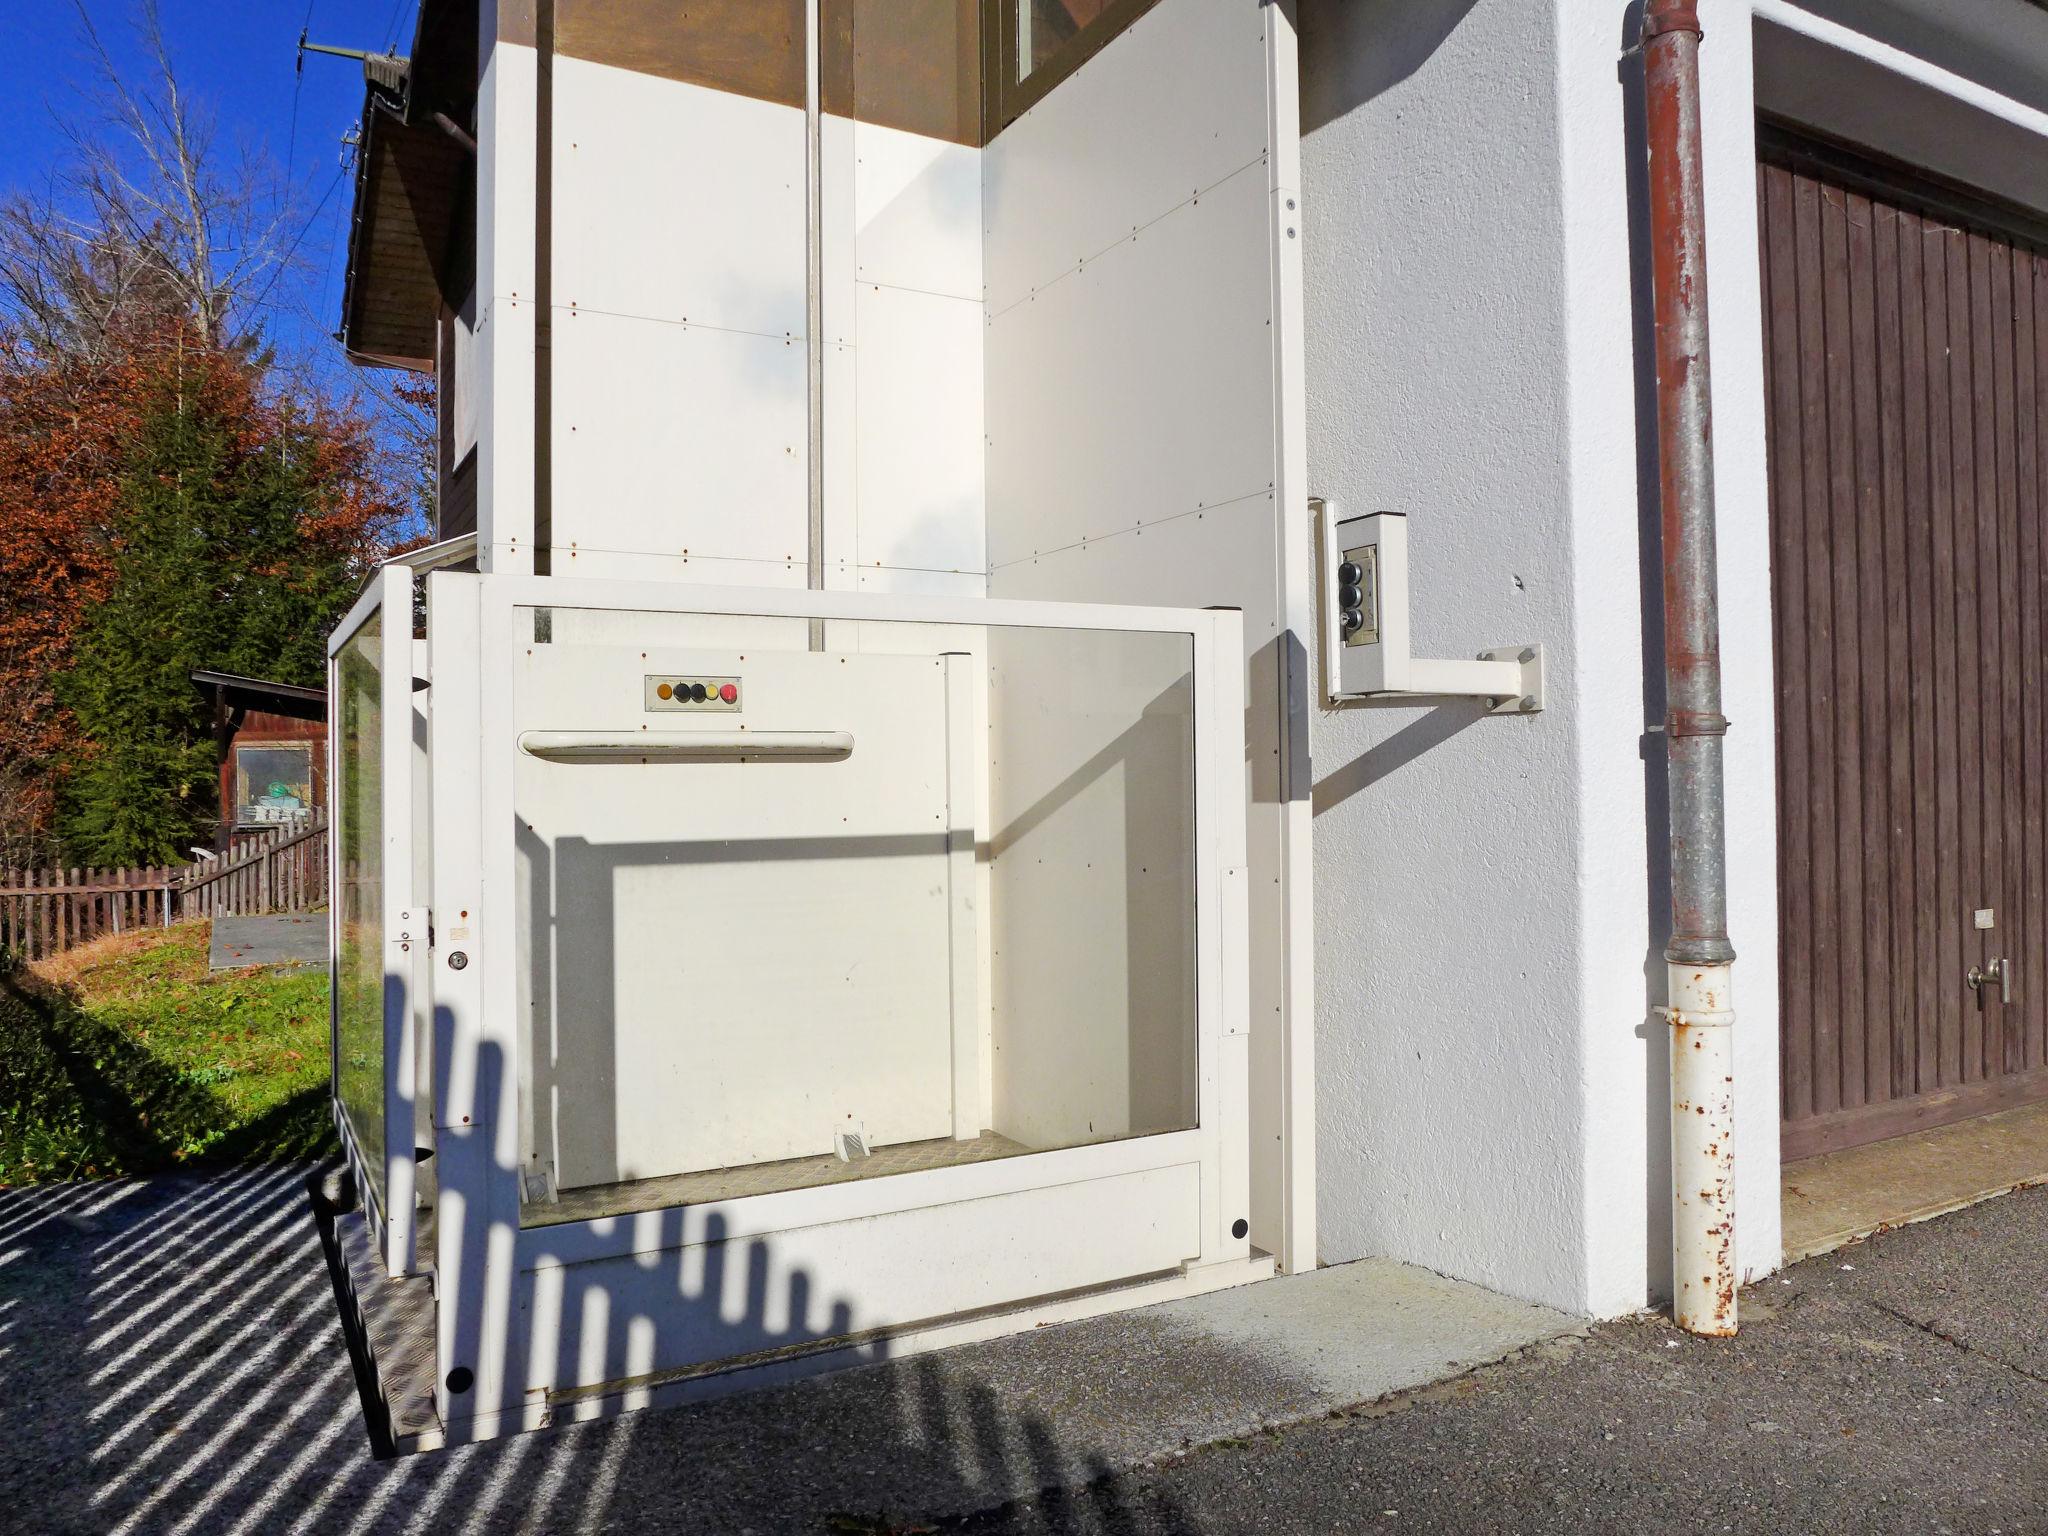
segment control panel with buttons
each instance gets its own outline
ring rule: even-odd
[[[649,711],[738,712],[742,709],[741,679],[734,677],[714,677],[647,675],[644,679],[644,708]]]

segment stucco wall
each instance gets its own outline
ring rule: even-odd
[[[1484,719],[1476,706],[1319,711],[1315,731],[1320,1230],[1325,1260],[1384,1253],[1537,1300],[1602,1315],[1640,1306],[1667,1283],[1667,1123],[1661,951],[1665,920],[1662,807],[1661,660],[1647,306],[1631,176],[1641,176],[1624,8],[1521,0],[1309,0],[1302,21],[1310,486],[1349,508],[1390,507],[1411,513],[1417,652],[1466,655],[1485,645],[1540,641],[1547,647],[1550,705],[1539,718]],[[1728,691],[1733,935],[1738,951],[1741,1264],[1761,1272],[1778,1253],[1771,695],[1753,224],[1740,204],[1753,175],[1746,89],[1740,105],[1713,104],[1708,153],[1742,175],[1716,178],[1709,200]],[[1710,0],[1708,71],[1747,78],[1747,18]]]

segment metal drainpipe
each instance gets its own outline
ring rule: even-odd
[[[1653,259],[1664,590],[1672,934],[1666,947],[1672,1102],[1673,1316],[1680,1327],[1698,1334],[1733,1335],[1737,1327],[1734,1177],[1732,947],[1727,934],[1722,740],[1728,725],[1721,711],[1705,233],[1698,56],[1701,31],[1695,0],[1647,0],[1642,27],[1649,162],[1649,220]]]

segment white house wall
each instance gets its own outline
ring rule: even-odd
[[[1311,483],[1346,507],[1411,513],[1417,651],[1456,657],[1488,644],[1543,642],[1551,696],[1540,717],[1494,721],[1473,708],[1319,711],[1315,732],[1320,1186],[1325,1259],[1383,1253],[1570,1310],[1608,1315],[1642,1305],[1668,1282],[1666,1027],[1660,1018],[1664,893],[1660,792],[1661,640],[1643,622],[1659,601],[1654,538],[1654,458],[1642,274],[1632,264],[1629,185],[1642,149],[1631,133],[1622,10],[1517,0],[1417,4],[1311,0],[1302,19]],[[1751,1273],[1777,1263],[1775,884],[1767,552],[1753,226],[1732,179],[1711,197],[1724,645],[1727,676],[1731,926],[1737,951],[1739,1254]],[[1742,11],[1708,4],[1708,77],[1747,70]],[[1748,122],[1720,102],[1709,112],[1709,156],[1754,183]]]

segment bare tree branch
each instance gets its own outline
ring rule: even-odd
[[[253,341],[262,326],[260,297],[298,257],[293,235],[295,192],[261,154],[222,154],[212,114],[185,90],[155,0],[137,0],[129,18],[148,69],[123,70],[84,0],[73,0],[81,45],[95,77],[78,110],[59,120],[70,150],[65,163],[43,188],[0,202],[0,316],[45,353],[102,356],[112,334],[128,322],[178,320],[208,344],[240,345]]]

